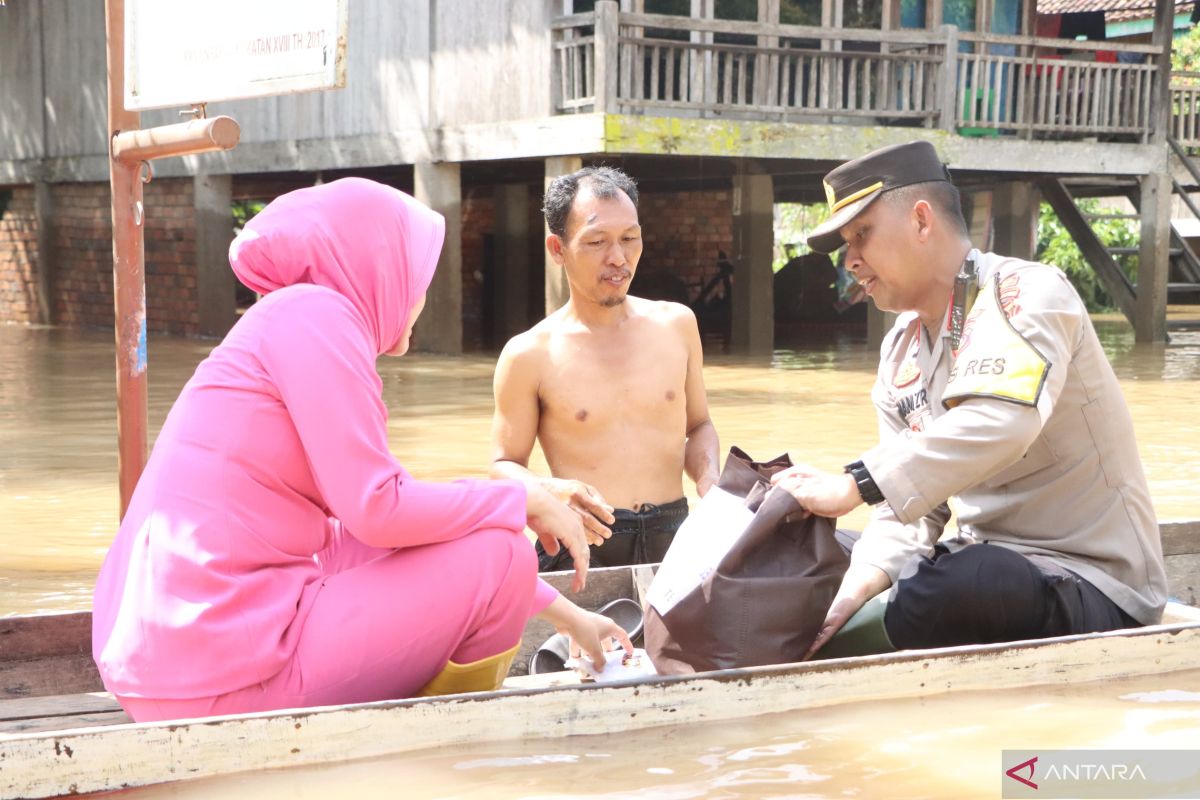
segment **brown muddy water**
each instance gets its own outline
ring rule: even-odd
[[[0,615],[88,609],[94,576],[117,527],[116,435],[112,337],[108,332],[0,326]],[[760,358],[711,355],[704,368],[711,412],[724,448],[736,444],[758,459],[787,451],[797,460],[836,470],[875,443],[876,425],[869,397],[876,358],[858,335],[827,333],[807,344]],[[1096,322],[1130,405],[1155,507],[1161,519],[1200,518],[1196,489],[1200,482],[1200,332],[1179,332],[1168,347],[1134,345],[1129,327],[1119,320],[1101,319]],[[419,478],[436,479],[486,475],[494,356],[476,355],[454,358],[416,354],[379,361],[390,418],[390,442],[398,458]],[[151,442],[179,390],[215,342],[154,337],[149,342],[149,415]],[[862,507],[840,524],[860,528],[867,518]],[[545,464],[535,450],[533,468],[545,472]]]
[[[1125,682],[832,707],[726,723],[595,737],[485,744],[348,764],[226,777],[128,792],[135,798],[263,797],[645,798],[816,797],[997,797],[1001,786],[1000,751],[1004,748],[1059,747],[1200,748],[1200,671]],[[0,615],[88,609],[95,572],[116,529],[117,497],[112,334],[0,326]],[[760,359],[711,355],[705,369],[711,411],[724,448],[734,444],[763,459],[788,449],[794,458],[835,470],[874,443],[876,428],[869,396],[876,358],[858,335],[828,334]],[[1195,488],[1200,480],[1200,332],[1178,333],[1168,347],[1135,346],[1124,322],[1103,318],[1097,324],[1131,408],[1155,506],[1162,520],[1200,517]],[[430,480],[486,474],[493,356],[446,358],[420,354],[381,361],[393,451],[414,474]],[[157,337],[150,340],[150,425],[153,438],[176,394],[214,343]],[[862,508],[842,524],[860,528],[867,516]],[[546,469],[535,453],[534,469]]]

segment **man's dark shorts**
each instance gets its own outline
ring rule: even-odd
[[[612,537],[601,545],[590,547],[590,567],[608,567],[661,562],[678,529],[689,513],[686,498],[681,499],[663,505],[643,504],[639,510],[619,509],[614,510],[615,522],[610,526]],[[565,549],[552,556],[545,552],[539,541],[536,546],[540,572],[573,570],[572,559]]]

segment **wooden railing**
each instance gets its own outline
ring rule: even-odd
[[[1194,150],[1200,147],[1200,72],[1173,72],[1171,83],[1171,135],[1182,147]]]
[[[1010,36],[963,33],[958,36],[975,52],[958,54],[957,87],[959,125],[977,131],[1013,131],[1031,138],[1035,136],[1104,136],[1145,139],[1153,129],[1152,108],[1153,86],[1158,69],[1150,56],[1160,52],[1157,47]],[[1120,63],[1115,60],[1117,51],[1142,59],[1144,63]],[[1113,61],[1097,61],[1102,51]]]
[[[558,112],[669,113],[673,115],[791,121],[855,118],[876,124],[924,125],[976,135],[1016,135],[1025,138],[1099,137],[1147,142],[1155,126],[1152,110],[1160,47],[959,32],[953,25],[935,31],[839,29],[620,13],[615,3],[597,2],[596,11],[555,20],[555,107]],[[1194,136],[1199,87],[1194,94],[1176,95],[1175,106],[1188,106]]]

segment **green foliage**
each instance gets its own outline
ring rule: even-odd
[[[808,205],[791,203],[779,203],[774,206],[774,235],[775,247],[773,257],[773,272],[779,272],[793,256],[807,254],[806,235],[828,217],[828,207],[822,203]]]
[[[1090,311],[1111,310],[1115,305],[1094,271],[1084,258],[1074,241],[1049,204],[1042,203],[1038,223],[1037,260],[1060,268],[1066,273]],[[1120,219],[1095,219],[1090,224],[1105,247],[1137,247],[1140,238],[1139,227],[1136,220]],[[1114,213],[1101,206],[1098,200],[1084,199],[1076,203],[1084,214]],[[1136,256],[1117,256],[1116,259],[1132,282],[1136,282]]]
[[[1172,44],[1171,60],[1173,72],[1200,72],[1200,26],[1194,26],[1185,33],[1174,38]],[[1198,81],[1194,79],[1184,79],[1189,83],[1194,84]]]
[[[247,222],[251,219],[265,207],[266,203],[262,201],[252,200],[241,200],[233,202],[231,210],[234,221],[235,230],[240,232]]]

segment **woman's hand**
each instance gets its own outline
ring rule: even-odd
[[[633,646],[626,631],[612,620],[602,615],[582,609],[560,594],[539,616],[554,625],[558,632],[568,635],[570,639],[570,655],[577,658],[582,650],[598,668],[602,670],[606,660],[605,653],[614,649],[614,642],[622,647],[631,656],[633,652]]]
[[[564,547],[571,555],[575,571],[572,587],[573,592],[581,591],[585,587],[590,555],[588,547],[589,538],[584,522],[583,516],[556,499],[543,487],[537,484],[527,485],[526,513],[528,526],[534,531],[546,552],[551,555],[557,554]]]
[[[582,518],[589,544],[600,545],[612,535],[607,525],[611,525],[615,520],[613,507],[606,502],[597,489],[581,481],[568,479],[548,478],[541,481],[542,485],[559,501],[578,513]]]

